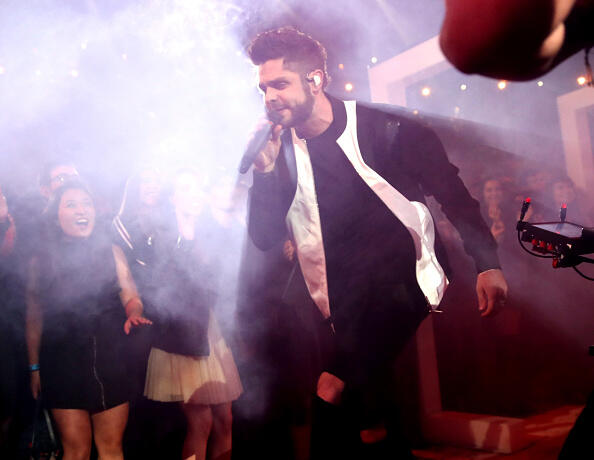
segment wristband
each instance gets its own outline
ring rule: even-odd
[[[37,363],[29,365],[29,368],[31,372],[38,371],[40,369],[40,365]]]

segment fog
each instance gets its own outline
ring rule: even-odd
[[[103,1],[88,0],[83,2],[3,0],[0,5],[0,187],[11,199],[38,192],[37,174],[45,160],[71,159],[96,193],[106,200],[110,218],[117,212],[127,178],[148,166],[162,171],[165,179],[181,167],[191,167],[201,173],[203,190],[219,208],[232,208],[236,226],[242,230],[231,232],[233,240],[221,244],[229,259],[224,268],[228,281],[237,271],[242,250],[253,266],[264,256],[252,257],[244,244],[244,218],[248,173],[234,191],[238,178],[236,170],[249,132],[263,112],[261,96],[256,89],[256,72],[245,53],[246,44],[257,32],[283,25],[296,25],[320,40],[328,48],[331,93],[345,98],[370,99],[367,72],[375,56],[379,63],[438,34],[443,12],[442,0],[352,1],[333,2],[288,0],[236,1],[197,0]],[[459,386],[453,370],[466,371],[481,362],[488,368],[490,351],[483,355],[471,356],[487,340],[498,345],[513,335],[526,360],[550,337],[556,338],[545,351],[556,356],[577,374],[591,364],[580,354],[590,339],[591,315],[587,309],[588,287],[566,270],[560,277],[547,266],[532,261],[515,246],[513,226],[517,194],[524,193],[526,170],[546,167],[556,174],[566,173],[555,97],[577,89],[575,79],[583,70],[583,55],[577,55],[543,78],[542,82],[510,83],[505,90],[496,89],[496,81],[476,76],[469,77],[451,69],[411,85],[406,92],[409,110],[438,131],[452,160],[461,168],[461,176],[479,201],[483,200],[483,179],[495,175],[502,179],[511,212],[501,255],[514,289],[511,310],[522,318],[521,335],[506,312],[490,329],[473,316],[475,274],[460,253],[457,267],[463,274],[447,305],[451,312],[437,323],[438,341],[451,355],[443,358],[444,399],[453,407],[462,399],[456,392],[471,395],[459,405],[465,410],[492,410],[481,391]],[[529,376],[535,380],[550,374],[550,390],[560,401],[562,365],[555,375],[544,368],[551,364],[542,358],[542,367]],[[264,410],[255,403],[266,399],[265,367],[257,367],[253,413]],[[234,323],[235,279],[224,285],[225,317],[229,324]],[[569,402],[578,402],[592,379],[589,374],[577,386],[566,385]],[[506,371],[494,365],[490,373],[485,371],[483,384],[495,387]],[[275,270],[249,266],[252,278]],[[505,390],[495,406],[509,394],[511,401],[518,387]],[[453,235],[451,245],[454,253],[462,247]],[[420,94],[425,85],[433,89],[430,98]],[[511,373],[523,368],[521,360],[512,365]],[[355,83],[352,93],[343,89],[346,82]],[[474,331],[465,335],[451,332],[464,329]],[[465,385],[479,388],[469,376]],[[457,364],[450,356],[464,356]]]

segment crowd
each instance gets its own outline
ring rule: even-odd
[[[183,458],[227,458],[231,453],[232,425],[231,405],[243,392],[238,366],[250,389],[239,417],[253,417],[254,412],[266,413],[268,423],[281,420],[290,427],[296,458],[308,458],[311,425],[311,394],[322,365],[325,335],[318,330],[323,322],[316,308],[301,308],[310,305],[296,261],[294,242],[287,238],[273,250],[277,259],[264,263],[250,241],[244,241],[245,186],[226,176],[210,184],[194,169],[180,169],[168,179],[157,168],[144,167],[127,180],[119,209],[114,217],[95,197],[72,163],[49,162],[39,174],[39,194],[10,200],[0,193],[0,287],[2,294],[1,424],[0,445],[7,457],[17,456],[36,400],[41,399],[55,420],[65,458],[88,458],[95,449],[101,458],[147,458],[160,442],[177,443]],[[474,189],[484,218],[500,248],[516,243],[515,224],[523,198],[533,200],[526,221],[557,221],[560,206],[567,205],[569,221],[591,227],[594,216],[570,178],[535,169],[524,171],[518,187],[508,175],[488,176]],[[162,440],[173,413],[163,406],[178,401],[177,428],[185,426],[185,440]],[[229,253],[243,254],[239,302],[235,299],[237,268]],[[256,441],[245,424],[234,437],[243,437],[243,446]],[[225,313],[236,310],[240,327],[232,331]],[[438,220],[444,239],[456,237]],[[268,449],[279,449],[279,444],[268,443]]]
[[[563,206],[567,208],[566,221],[587,227],[594,227],[594,210],[583,193],[568,176],[545,169],[527,168],[520,172],[500,172],[493,174],[485,174],[475,182],[471,189],[473,196],[479,201],[482,215],[499,247],[500,256],[518,251],[516,224],[520,216],[520,211],[524,200],[530,198],[530,206],[524,218],[527,222],[552,222],[560,220],[560,211]],[[449,222],[436,210],[436,222],[444,239],[454,242],[461,240]]]
[[[490,227],[492,235],[500,245],[505,241],[516,240],[515,224],[519,217],[522,201],[528,197],[532,201],[524,220],[532,222],[548,222],[560,220],[560,210],[564,204],[567,208],[567,220],[588,227],[594,226],[594,212],[587,204],[584,198],[571,179],[565,175],[555,174],[544,169],[530,169],[523,172],[520,179],[521,186],[515,183],[511,177],[505,175],[489,177],[483,180],[477,193],[481,206],[483,217]]]
[[[88,458],[95,449],[100,459],[122,459],[124,454],[124,433],[128,424],[127,458],[152,458],[146,455],[147,441],[143,432],[162,421],[146,419],[152,415],[145,401],[164,403],[178,402],[186,421],[185,439],[180,447],[183,458],[231,458],[231,404],[243,391],[234,358],[223,330],[228,321],[217,319],[217,312],[229,313],[234,297],[230,263],[221,250],[243,226],[231,189],[240,194],[242,189],[225,178],[208,188],[201,173],[191,169],[180,169],[168,179],[158,170],[147,166],[128,180],[118,214],[113,219],[103,201],[97,199],[74,165],[67,161],[48,163],[39,174],[39,194],[9,200],[0,192],[1,371],[1,429],[0,446],[2,458],[18,458],[20,448],[29,441],[26,429],[37,400],[52,413],[65,459]]]

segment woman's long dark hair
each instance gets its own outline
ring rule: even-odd
[[[42,242],[38,246],[39,269],[42,289],[49,291],[53,289],[52,284],[56,282],[62,283],[62,277],[73,273],[79,278],[83,276],[88,280],[95,279],[100,284],[114,276],[115,271],[112,265],[113,258],[109,234],[96,219],[92,233],[86,238],[64,239],[64,233],[58,221],[58,214],[61,202],[65,193],[70,190],[80,190],[86,193],[93,201],[93,196],[86,184],[79,179],[73,178],[64,182],[62,186],[53,193],[43,215],[43,221],[44,225]]]
[[[79,178],[71,178],[64,182],[58,189],[54,191],[43,213],[44,233],[46,237],[49,241],[54,242],[59,240],[63,237],[63,232],[58,221],[58,216],[60,204],[64,193],[69,190],[81,190],[88,194],[95,205],[94,198],[88,186]],[[95,221],[95,227],[92,233],[95,233],[97,225]]]

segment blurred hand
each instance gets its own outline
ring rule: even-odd
[[[501,220],[501,216],[502,212],[500,207],[495,205],[493,205],[488,207],[488,215],[490,219],[494,221]]]
[[[493,236],[497,242],[500,242],[505,232],[505,226],[502,220],[495,220],[491,226],[490,230]]]
[[[41,391],[40,374],[39,370],[35,371],[30,372],[30,386],[33,398],[37,400],[39,396]]]
[[[292,241],[293,240],[287,239],[289,240],[286,240],[283,246],[283,253],[286,259],[291,262],[294,260],[295,251],[296,249]]]
[[[153,325],[152,321],[138,314],[133,314],[129,316],[124,325],[124,331],[127,336],[133,327],[138,327],[144,325]]]
[[[317,396],[327,402],[336,405],[340,403],[343,391],[346,383],[334,375],[327,372],[322,372],[317,383]]]
[[[503,306],[506,303],[508,287],[502,272],[500,269],[492,269],[480,273],[477,277],[476,290],[479,304],[478,308],[482,316],[488,316],[494,313],[495,309]]]

